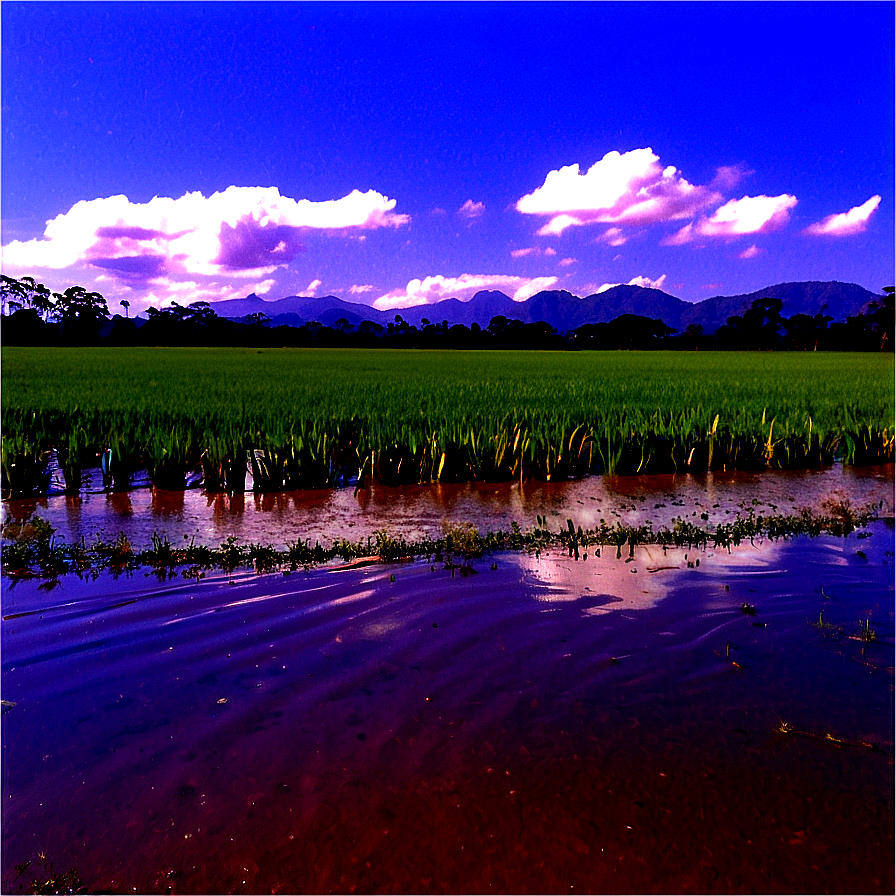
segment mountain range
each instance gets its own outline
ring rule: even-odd
[[[560,332],[576,329],[584,324],[609,322],[623,314],[634,314],[660,320],[680,332],[691,324],[700,325],[708,335],[724,324],[730,316],[743,314],[757,298],[781,299],[783,317],[788,318],[796,314],[824,314],[838,322],[866,310],[868,303],[880,297],[859,285],[835,281],[779,283],[744,295],[712,297],[692,304],[660,290],[622,284],[582,298],[562,290],[541,291],[525,301],[515,301],[500,291],[479,291],[467,302],[455,298],[409,308],[384,311],[363,304],[346,302],[336,296],[314,297],[291,296],[275,300],[265,300],[253,293],[246,297],[215,302],[212,309],[221,317],[240,320],[257,313],[266,314],[268,326],[300,326],[314,320],[330,327],[342,318],[355,327],[365,320],[387,326],[398,315],[408,323],[419,327],[423,322],[487,326],[493,317],[502,316],[527,323],[545,321]]]

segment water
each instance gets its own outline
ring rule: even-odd
[[[258,576],[160,579],[148,572],[87,582],[68,576],[49,591],[37,581],[3,582],[2,661],[3,715],[2,889],[27,892],[44,853],[58,873],[74,867],[87,889],[120,892],[893,892],[893,526],[881,521],[858,535],[742,545],[730,553],[638,548],[630,563],[607,551],[577,562],[561,554],[503,554],[476,562],[470,575],[421,562]],[[283,510],[250,507],[231,519],[249,526],[312,511],[290,497]],[[440,505],[395,494],[385,503],[422,527]],[[464,516],[487,495],[459,488],[452,508]],[[577,483],[558,499],[561,515],[582,494]],[[551,506],[520,489],[519,508]],[[171,530],[187,520],[194,497],[187,495]],[[866,618],[878,640],[857,639]],[[781,734],[782,721],[804,734]]]
[[[718,473],[625,477],[591,477],[575,482],[479,483],[426,485],[396,488],[375,487],[356,492],[352,488],[265,494],[210,495],[199,489],[175,492],[144,488],[124,493],[95,493],[2,503],[2,522],[36,514],[50,521],[60,537],[72,542],[99,537],[112,541],[124,530],[136,549],[149,547],[155,531],[176,545],[186,538],[215,547],[229,537],[281,548],[299,539],[330,546],[335,539],[363,540],[382,529],[411,540],[442,535],[445,525],[473,523],[481,531],[508,529],[513,520],[525,528],[535,526],[538,514],[547,517],[550,528],[564,527],[568,518],[584,528],[615,523],[669,527],[678,517],[709,529],[752,511],[759,515],[798,514],[806,507],[816,514],[825,513],[824,502],[830,499],[849,501],[853,508],[880,507],[882,516],[894,515],[893,465],[855,469],[838,465],[820,470]]]

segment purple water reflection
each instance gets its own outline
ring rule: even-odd
[[[263,494],[212,495],[198,489],[175,493],[145,487],[125,493],[94,493],[75,498],[61,496],[3,503],[3,520],[28,518],[33,512],[46,519],[69,541],[115,538],[123,530],[137,549],[148,546],[155,531],[176,543],[186,536],[201,544],[217,545],[228,537],[280,547],[299,539],[328,545],[337,539],[362,540],[383,529],[409,539],[440,535],[448,523],[473,523],[480,531],[507,529],[514,520],[525,528],[535,525],[537,515],[547,516],[550,525],[563,525],[568,518],[586,528],[606,522],[666,527],[679,517],[709,528],[729,521],[751,509],[764,515],[798,513],[805,508],[822,514],[824,502],[831,497],[849,500],[854,508],[878,504],[884,517],[894,514],[894,465],[866,468],[836,466],[821,470],[717,473],[630,477],[591,477],[575,482],[478,483],[425,485],[397,488],[376,486],[355,492],[352,488]]]

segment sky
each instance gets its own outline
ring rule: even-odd
[[[0,5],[2,136],[0,223],[3,274],[33,277],[57,292],[76,284],[103,293],[113,314],[156,306],[243,297],[332,296],[391,310],[495,288],[520,301],[543,289],[563,289],[583,297],[621,282],[652,286],[689,301],[750,292],[781,282],[840,279],[879,292],[894,281],[894,2],[725,3],[23,3],[5,0]]]

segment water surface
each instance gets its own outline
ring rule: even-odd
[[[49,590],[36,581],[3,582],[2,658],[3,718],[2,891],[27,891],[36,863],[17,878],[15,865],[44,852],[59,871],[75,867],[88,889],[121,892],[893,892],[893,526],[881,521],[858,535],[742,545],[730,553],[638,548],[631,563],[608,551],[577,562],[561,554],[503,554],[476,562],[469,576],[424,562],[187,581],[144,572],[87,582],[68,576]],[[480,489],[457,489],[458,514],[489,500]],[[575,487],[562,498],[560,513],[589,495]],[[277,511],[260,509],[229,518],[273,520]],[[856,638],[866,618],[878,637],[873,643]],[[290,497],[284,518],[306,512]],[[412,512],[424,526],[426,501]],[[780,734],[782,721],[805,734]],[[388,506],[412,506],[396,494]]]

